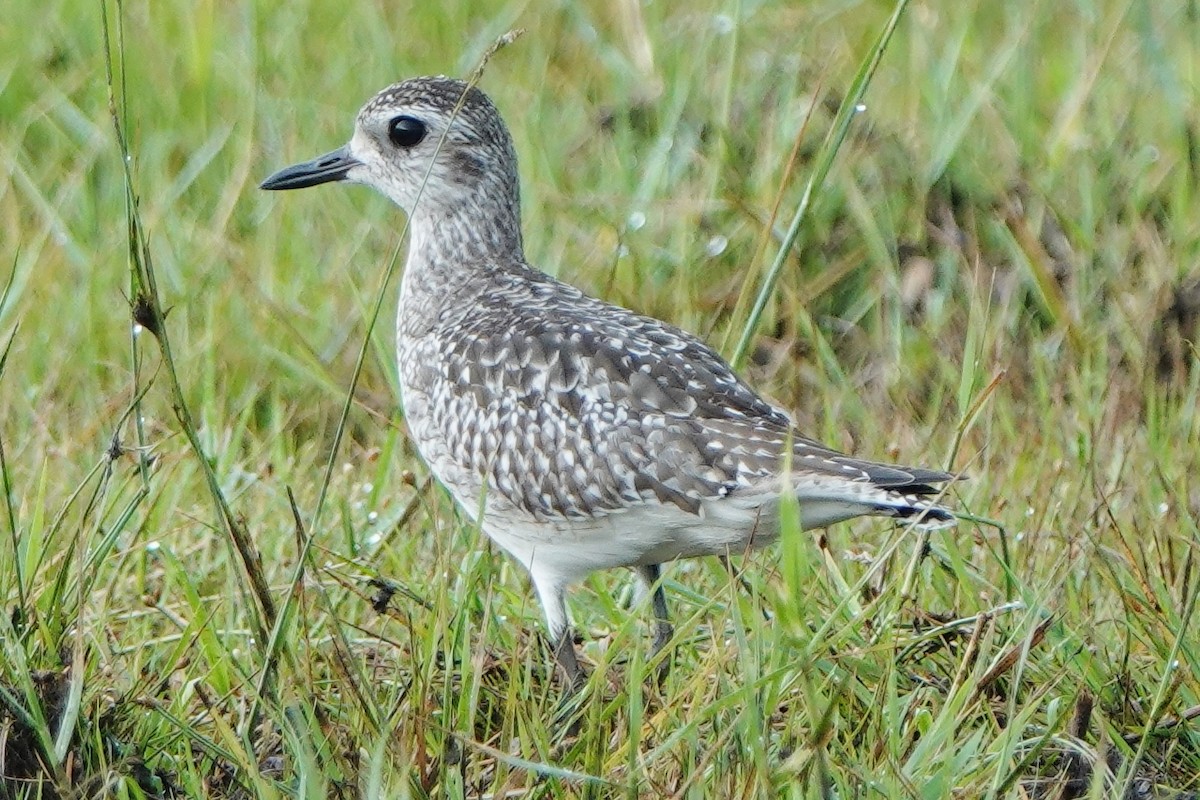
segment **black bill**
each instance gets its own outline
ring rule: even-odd
[[[309,161],[290,166],[276,172],[261,183],[260,188],[268,190],[283,190],[303,188],[325,183],[344,180],[349,170],[362,164],[350,155],[347,147],[343,147]]]

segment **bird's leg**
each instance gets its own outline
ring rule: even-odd
[[[553,640],[553,647],[555,660],[567,686],[571,692],[576,692],[584,686],[585,676],[578,662],[572,629],[568,626]]]
[[[742,590],[748,595],[753,596],[753,590],[749,583],[741,572],[735,569],[727,553],[717,556],[729,576],[737,580]],[[762,614],[765,621],[771,621],[772,617],[769,611],[763,607]]]
[[[556,663],[570,691],[575,692],[582,688],[585,678],[583,671],[579,664],[574,644],[574,637],[566,610],[564,585],[558,580],[532,573],[531,576],[543,608]]]
[[[586,709],[584,688],[586,681],[586,676],[579,663],[575,649],[574,634],[568,625],[553,640],[553,648],[556,665],[564,683],[564,690],[558,697],[550,729],[558,732],[561,737],[558,745],[563,746],[568,742],[575,739],[581,732]]]
[[[658,655],[665,647],[674,635],[664,591],[660,580],[661,568],[656,564],[638,566],[635,569],[644,590],[650,592],[655,620],[652,638],[652,656]],[[665,656],[658,668],[658,679],[660,683],[667,677],[671,664],[671,659]]]
[[[720,554],[717,557],[729,576],[738,581],[741,588],[748,594],[752,594],[752,590],[748,582],[742,574],[735,568],[730,559],[728,554]]]

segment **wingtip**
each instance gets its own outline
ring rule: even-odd
[[[956,526],[958,521],[957,517],[951,513],[940,508],[930,508],[923,516],[917,517],[913,525],[916,528],[923,531],[933,531],[951,528]]]
[[[903,520],[919,530],[930,531],[939,530],[956,526],[959,519],[950,510],[940,506],[914,502],[910,500],[910,504],[905,506],[893,506],[888,509],[892,515]]]

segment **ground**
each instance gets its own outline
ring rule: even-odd
[[[1200,134],[1195,107],[1200,11],[1183,0],[1051,3],[811,2],[388,4],[51,0],[8,8],[0,39],[0,462],[5,500],[0,509],[0,797],[780,797],[1177,797],[1200,791],[1196,601],[1200,591],[1196,336],[1200,321]],[[358,106],[383,85],[419,73],[470,74],[495,38],[516,27],[527,32],[492,58],[480,82],[509,120],[520,155],[529,260],[590,292],[701,333],[815,437],[864,457],[922,464],[964,474],[944,499],[966,518],[929,536],[874,520],[792,535],[761,553],[670,565],[664,584],[677,621],[670,676],[656,683],[645,604],[634,606],[629,574],[597,574],[571,596],[591,678],[577,706],[563,699],[526,577],[456,512],[405,441],[389,333],[405,217],[368,190],[333,186],[276,196],[255,188],[273,170],[343,144]]]

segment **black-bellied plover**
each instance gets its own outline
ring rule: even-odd
[[[898,517],[926,527],[953,523],[952,513],[924,498],[953,477],[943,471],[886,465],[843,455],[800,433],[784,411],[761,398],[704,341],[667,323],[594,299],[528,265],[523,254],[516,155],[506,125],[484,92],[446,76],[406,79],[381,91],[360,110],[350,143],[326,155],[279,171],[262,183],[263,189],[296,189],[337,180],[370,185],[408,212],[410,241],[399,301],[397,344],[401,398],[411,437],[425,462],[463,510],[487,535],[527,569],[541,601],[557,661],[571,684],[581,677],[565,602],[565,589],[595,570],[629,566],[652,595],[656,651],[672,637],[659,566],[678,558],[736,553],[777,538],[779,497],[785,491],[797,498],[803,527],[816,528],[863,515]]]

